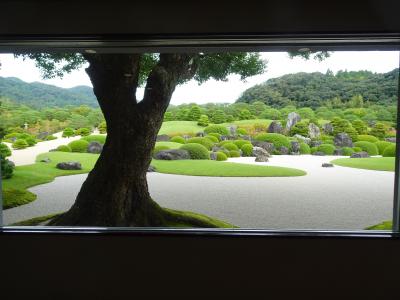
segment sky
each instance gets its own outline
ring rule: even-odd
[[[399,66],[399,51],[343,51],[339,52],[333,52],[329,58],[321,62],[314,60],[305,60],[301,58],[290,59],[287,53],[283,52],[267,52],[261,53],[262,58],[267,61],[267,70],[262,74],[247,78],[245,82],[241,81],[238,75],[230,75],[227,82],[211,80],[201,85],[194,81],[189,82],[176,88],[171,100],[171,104],[176,105],[184,103],[195,103],[202,104],[211,102],[220,103],[232,103],[248,88],[256,84],[260,84],[271,78],[278,77],[286,74],[300,72],[320,72],[324,73],[329,69],[335,73],[340,70],[356,71],[361,70],[368,70],[373,72],[382,73],[390,71]],[[70,74],[66,75],[61,79],[57,78],[47,80],[43,80],[39,71],[35,66],[34,61],[16,58],[11,54],[0,54],[1,69],[0,70],[0,76],[5,77],[17,77],[26,82],[33,82],[38,81],[44,83],[66,88],[82,85],[92,86],[90,81],[83,67],[79,70],[74,71]],[[143,95],[143,89],[139,89],[137,93],[137,98],[141,99]]]

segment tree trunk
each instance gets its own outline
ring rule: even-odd
[[[191,56],[183,54],[170,54],[160,55],[160,60],[154,67],[148,77],[143,101],[137,102],[135,96],[140,70],[140,55],[108,54],[84,55],[91,65],[86,70],[92,82],[95,94],[106,119],[108,135],[102,152],[94,168],[89,174],[80,191],[74,204],[69,211],[52,221],[49,225],[86,226],[163,226],[168,216],[162,208],[152,200],[149,194],[146,176],[147,170],[151,161],[151,152],[154,147],[157,134],[162,124],[164,114],[176,85],[179,81],[192,74],[191,65]]]

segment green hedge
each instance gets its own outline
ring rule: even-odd
[[[62,152],[72,152],[72,149],[67,145],[61,145],[57,147],[56,150]]]
[[[203,146],[209,150],[211,150],[214,144],[212,141],[207,138],[203,137],[194,137],[187,140],[187,144],[194,143],[203,145]]]
[[[104,145],[106,140],[106,136],[104,135],[88,135],[90,136],[86,136],[82,137],[82,140],[84,140],[88,142],[89,142],[89,143],[94,141],[99,142],[99,143]]]
[[[226,161],[228,158],[226,154],[223,152],[219,151],[217,152],[216,153],[217,157],[216,158],[217,161]]]
[[[353,148],[354,152],[361,152],[362,150],[362,148],[358,147],[353,147],[352,150]]]
[[[12,145],[13,149],[24,149],[28,147],[29,147],[29,145],[26,140],[22,139],[17,139]]]
[[[229,151],[234,150],[234,151],[238,151],[239,150],[238,146],[237,146],[233,143],[232,142],[228,142],[228,143],[223,144],[223,147]]]
[[[171,148],[165,145],[156,145],[153,150],[153,156],[159,152],[160,151],[164,150],[168,150]]]
[[[374,143],[379,141],[379,139],[374,136],[370,135],[358,135],[357,138],[358,136],[357,140],[360,141],[365,141],[369,142]]]
[[[354,152],[353,148],[349,147],[344,147],[343,146],[342,151],[343,156],[351,156],[355,151]]]
[[[300,147],[300,151],[299,149],[300,154],[309,154],[311,153],[311,149],[310,149],[309,145],[303,142],[301,142],[299,143]]]
[[[232,142],[235,144],[240,150],[242,146],[246,144],[250,144],[252,143],[248,140],[236,140]]]
[[[186,141],[183,137],[179,136],[175,136],[171,138],[170,141],[171,142],[179,143],[181,144],[185,144],[186,142]]]
[[[392,143],[392,145],[387,146],[383,152],[382,156],[385,157],[395,157],[396,153],[396,145]]]
[[[382,155],[384,151],[388,146],[393,145],[393,143],[386,141],[376,141],[378,142],[373,143],[377,146],[379,154]]]
[[[208,132],[208,136],[213,136],[217,138],[219,142],[221,139],[221,134],[213,132],[209,133]]]
[[[210,159],[210,157],[208,149],[201,144],[195,143],[190,143],[183,145],[179,148],[188,151],[191,158],[192,159]]]
[[[229,152],[229,156],[232,157],[240,157],[240,152],[236,150],[230,150]]]
[[[207,135],[204,137],[210,140],[210,141],[214,143],[218,143],[219,141],[220,140],[216,137],[211,135]]]
[[[213,133],[217,133],[221,135],[229,135],[229,131],[225,126],[221,125],[210,125],[204,129],[204,132],[208,134]]]
[[[255,140],[259,141],[263,141],[273,143],[275,147],[275,149],[279,149],[283,146],[288,148],[289,150],[291,147],[291,145],[289,139],[285,136],[281,134],[275,133],[260,133],[262,134],[258,134],[255,138]]]
[[[84,140],[80,139],[82,140],[76,140],[69,143],[68,145],[71,149],[72,152],[78,152],[83,153],[87,152],[87,150],[89,143],[88,141]]]
[[[334,152],[336,148],[334,148],[336,147],[330,144],[320,144],[322,145],[318,146],[318,150],[316,150],[324,153],[327,155],[333,155]]]
[[[246,144],[242,145],[241,149],[242,151],[242,155],[246,157],[254,156],[253,155],[253,145],[251,144]]]
[[[371,156],[378,155],[379,153],[377,146],[373,143],[365,141],[359,141],[354,143],[354,146],[359,147],[364,151],[368,153]]]

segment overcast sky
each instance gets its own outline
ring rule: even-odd
[[[276,52],[262,53],[262,58],[268,61],[266,73],[249,78],[244,82],[240,81],[239,76],[230,76],[228,82],[219,82],[211,80],[199,86],[196,82],[192,81],[176,88],[172,98],[171,104],[177,104],[194,102],[200,104],[211,102],[234,102],[241,94],[246,89],[256,84],[261,83],[269,79],[290,73],[303,72],[325,72],[329,69],[335,73],[339,70],[357,71],[358,70],[367,70],[380,73],[387,72],[399,67],[399,52],[395,51],[383,51],[377,52],[369,51],[358,52],[336,52],[332,53],[331,57],[321,62],[310,60],[307,61],[300,58],[290,59],[286,53],[282,52]],[[17,77],[27,82],[32,82],[37,81],[62,87],[71,87],[79,85],[86,85],[91,86],[91,83],[83,68],[73,72],[62,79],[57,79],[43,80],[33,61],[27,60],[24,61],[20,58],[16,59],[10,54],[0,54],[0,61],[2,65],[0,71],[0,76],[5,77]],[[139,89],[137,97],[140,99],[143,94],[143,89]]]

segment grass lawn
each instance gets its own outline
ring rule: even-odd
[[[166,121],[168,122],[163,122],[162,126],[158,134],[179,135],[190,134],[194,135],[196,133],[204,130],[204,127],[199,126],[197,125],[197,121]]]
[[[176,149],[180,148],[183,144],[174,142],[164,142],[160,141],[162,142],[156,142],[156,145],[154,146],[166,146],[170,148],[171,149]]]
[[[227,177],[278,177],[301,176],[306,175],[306,172],[298,169],[272,166],[261,166],[246,164],[227,162],[223,162],[208,160],[179,160],[173,161],[153,160],[152,165],[156,167],[157,171],[161,173],[198,176]]]
[[[342,158],[331,161],[333,164],[341,166],[355,168],[372,170],[383,171],[394,171],[395,167],[395,157],[372,157],[370,158]]]
[[[366,230],[392,230],[392,221],[385,221],[381,223],[376,225],[371,226],[366,228]]]

